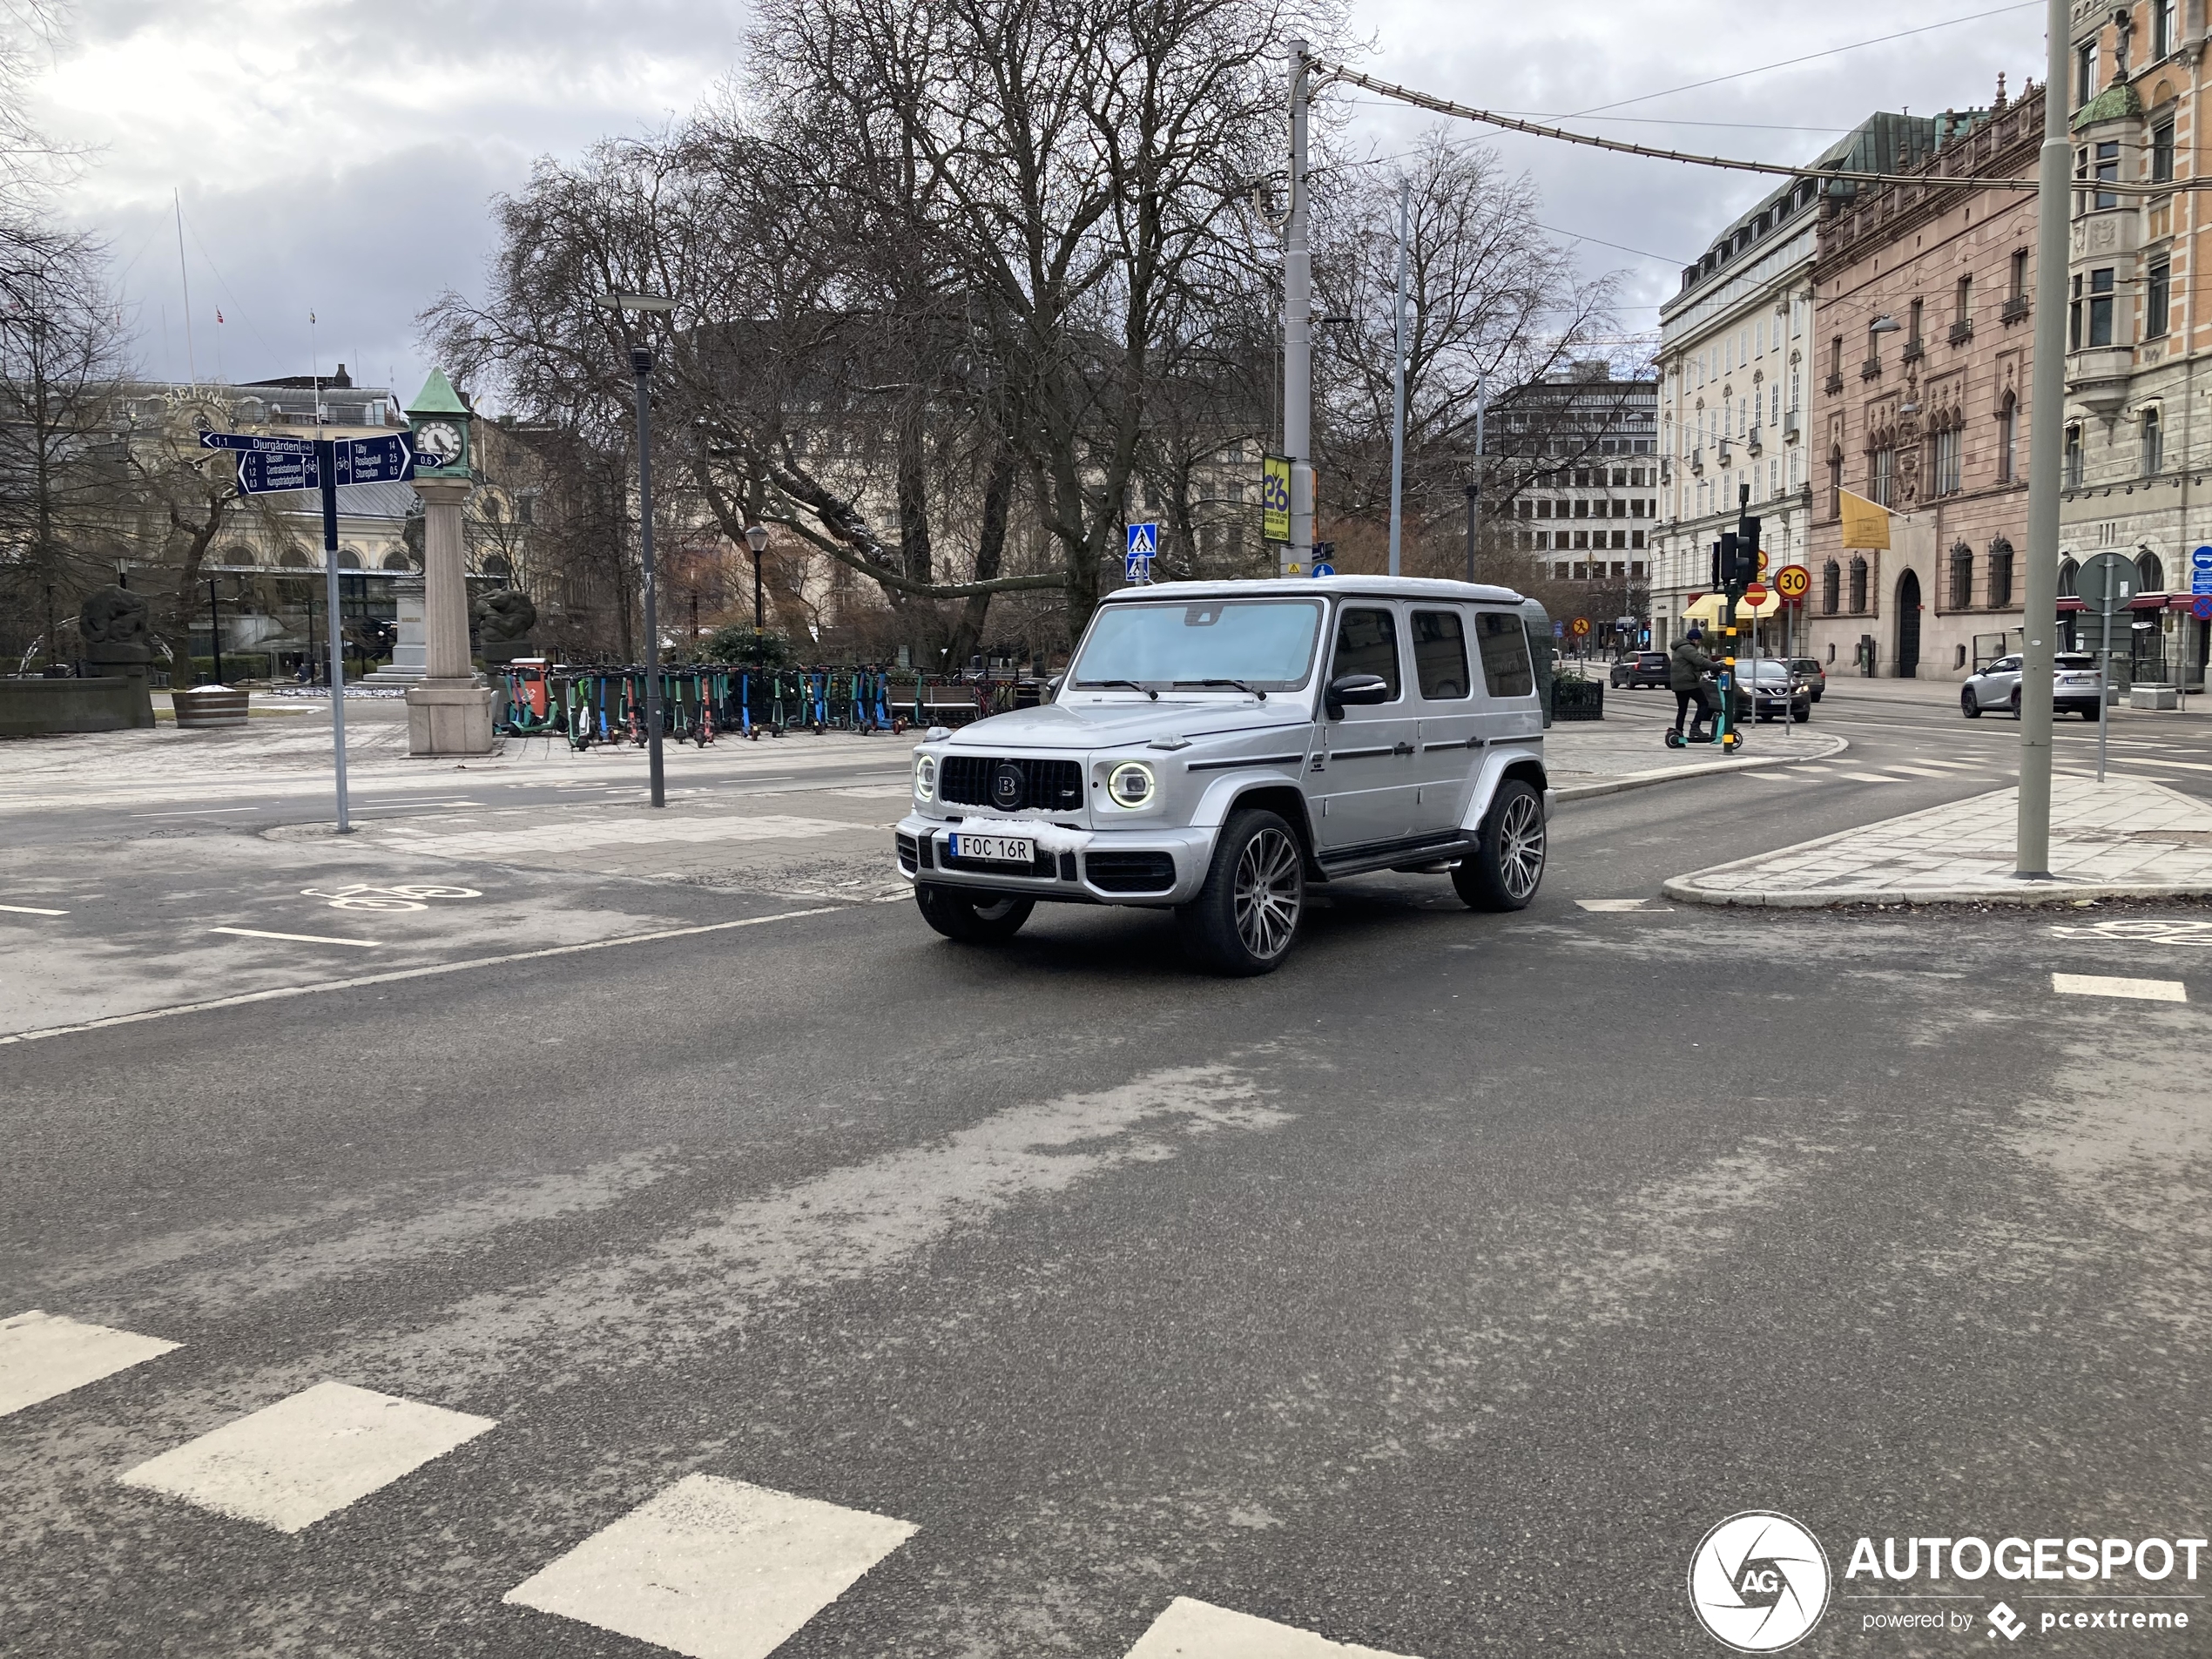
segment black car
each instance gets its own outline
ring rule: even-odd
[[[1619,659],[1612,664],[1609,672],[1609,686],[1614,689],[1666,689],[1669,680],[1669,658],[1663,651],[1642,651]]]
[[[1790,663],[1777,659],[1746,659],[1739,663],[1735,689],[1736,717],[1738,720],[1785,718],[1796,724],[1810,721],[1811,699],[1808,685],[1791,672]]]

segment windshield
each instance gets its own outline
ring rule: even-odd
[[[1753,678],[1785,678],[1790,677],[1789,666],[1777,659],[1756,659],[1749,664]]]
[[[1291,599],[1163,604],[1119,603],[1103,607],[1069,675],[1076,687],[1106,687],[1123,683],[1145,688],[1202,685],[1235,681],[1253,691],[1291,691],[1304,686],[1311,671],[1322,610],[1318,601]]]

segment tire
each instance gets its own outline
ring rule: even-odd
[[[1981,717],[1983,710],[1974,691],[1970,687],[1961,692],[1961,708],[1963,715],[1968,718],[1978,718]]]
[[[1218,838],[1206,880],[1196,897],[1176,910],[1184,948],[1193,960],[1213,973],[1250,977],[1271,972],[1288,955],[1304,915],[1304,854],[1298,836],[1289,823],[1271,812],[1249,808],[1233,813]]]
[[[915,900],[924,919],[934,929],[947,938],[966,944],[997,944],[1013,937],[1028,921],[1035,907],[1034,900],[971,894],[942,885],[924,883],[916,885]]]
[[[1461,899],[1472,908],[1494,913],[1524,908],[1534,898],[1541,882],[1546,858],[1547,837],[1541,799],[1532,786],[1517,778],[1502,782],[1482,823],[1479,847],[1452,869],[1453,884]]]
[[[2080,710],[2081,718],[2086,721],[2095,724],[2099,717],[2098,711],[2094,707]]]
[[[2009,699],[2008,706],[2010,713],[2017,719],[2021,714],[2021,697],[2020,689],[2016,686]]]
[[[1797,724],[1809,723],[1812,716],[1811,705],[1810,701],[1800,710],[1794,711],[1794,722]]]

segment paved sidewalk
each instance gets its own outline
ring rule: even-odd
[[[2001,902],[2034,904],[2095,898],[2212,895],[2212,806],[2147,779],[2114,779],[2103,783],[2062,776],[2054,779],[2049,881],[2023,881],[2013,874],[2018,791],[2005,789],[1672,879],[1662,889],[1669,898],[1706,904],[1801,907],[1877,903]]]

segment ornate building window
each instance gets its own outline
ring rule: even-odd
[[[2007,391],[2001,403],[1998,415],[1997,474],[2000,483],[2013,483],[2017,475],[2018,410],[2016,397]]]
[[[2135,560],[2139,581],[2139,592],[2154,593],[2165,591],[2165,580],[2161,562],[2156,554],[2146,549],[2140,551]]]
[[[1973,551],[1966,543],[1955,543],[1950,554],[1950,584],[1949,604],[1951,609],[1962,610],[1972,607]]]
[[[2007,609],[2012,605],[2014,558],[2013,549],[2008,539],[2000,535],[1993,538],[1990,543],[1988,604],[1992,610]]]
[[[2141,422],[2141,458],[2142,473],[2147,476],[2155,476],[2162,471],[2163,455],[2162,440],[2162,421],[2160,409],[2154,406],[2143,411]]]
[[[1867,608],[1868,580],[1868,563],[1863,556],[1855,556],[1850,565],[1850,609],[1855,614],[1864,613]]]
[[[1822,582],[1822,608],[1824,616],[1834,616],[1838,612],[1840,602],[1841,570],[1838,561],[1831,557],[1824,565]]]
[[[2065,558],[2061,563],[2059,570],[2057,592],[2060,597],[2077,597],[2079,565],[2073,558]]]

